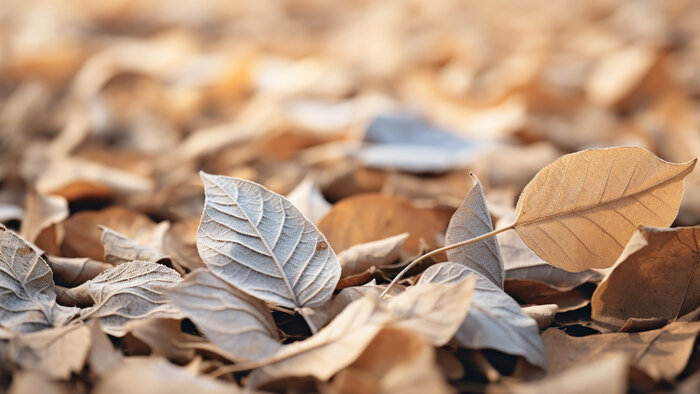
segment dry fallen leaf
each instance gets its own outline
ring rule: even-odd
[[[401,249],[404,243],[409,236],[409,233],[403,233],[398,235],[380,240],[358,244],[351,247],[338,254],[338,259],[341,266],[341,278],[343,278],[361,273],[373,266],[380,266],[389,264],[397,260],[400,256]]]
[[[331,204],[328,203],[317,186],[313,176],[308,176],[298,184],[296,188],[287,195],[287,199],[296,207],[298,208],[301,213],[315,224],[318,224],[320,220],[324,217],[331,208]]]
[[[31,192],[27,197],[25,208],[25,213],[20,231],[20,236],[25,239],[31,242],[36,242],[43,230],[47,229],[51,226],[60,223],[69,216],[68,203],[63,197],[47,195],[43,195],[36,192]],[[56,246],[60,243],[61,239],[54,239],[52,243]]]
[[[0,306],[0,327],[7,330],[18,333],[27,333],[41,330],[55,326],[62,326],[76,314],[77,310],[56,304],[56,297],[51,270],[45,261],[21,238],[3,226],[0,226]]]
[[[199,393],[214,394],[236,393],[240,391],[237,385],[216,380],[192,372],[184,368],[173,365],[163,358],[155,357],[128,357],[115,367],[111,373],[105,376],[94,389],[95,394],[127,394],[138,392],[161,394],[185,394],[195,392]]]
[[[410,202],[400,197],[383,196],[376,194],[364,194],[345,199],[335,204],[330,211],[319,223],[318,229],[326,236],[334,250],[341,252],[357,244],[379,240],[406,232],[411,234],[403,246],[407,253],[414,254],[419,251],[419,239],[423,238],[431,247],[439,246],[439,241],[447,225],[447,220],[435,210],[419,208]]]
[[[624,354],[614,353],[603,358],[594,360],[590,363],[578,365],[563,372],[549,376],[540,380],[518,384],[508,385],[492,390],[488,390],[489,394],[502,392],[517,394],[557,393],[566,394],[584,394],[593,392],[603,394],[624,394],[628,392],[628,359]]]
[[[47,256],[47,262],[53,273],[54,278],[59,285],[71,287],[80,285],[86,281],[92,279],[102,272],[113,267],[113,265],[93,260],[89,258],[70,258],[51,256]]]
[[[28,333],[22,333],[11,339],[11,346],[12,350],[10,356],[13,361],[24,368],[38,371],[54,379],[69,380],[71,373],[79,373],[85,364],[91,345],[90,329],[86,324],[79,323]]]
[[[160,222],[153,230],[146,242],[142,243],[131,239],[124,235],[105,226],[98,226],[102,231],[101,241],[104,249],[104,260],[108,263],[115,265],[137,260],[148,261],[161,264],[165,262],[170,263],[170,258],[162,251],[164,237],[170,226],[169,222]]]
[[[197,243],[200,255],[209,269],[234,286],[265,301],[289,308],[321,305],[329,299],[340,275],[340,264],[325,237],[285,198],[251,182],[239,179],[201,173],[205,188],[206,200],[198,235]]]
[[[127,340],[132,337],[147,346],[150,350],[150,355],[160,356],[177,363],[185,363],[191,361],[195,355],[195,350],[189,347],[180,345],[190,342],[191,337],[181,331],[182,319],[158,318],[151,318],[143,320],[132,320],[127,323],[125,328]]]
[[[655,380],[664,379],[670,381],[683,371],[687,363],[700,328],[700,322],[674,322],[660,329],[635,333],[619,333],[601,334],[582,337],[572,337],[555,328],[551,328],[544,332],[542,336],[550,366],[549,371],[555,373],[566,370],[581,363],[587,363],[599,359],[607,354],[621,352],[628,356],[632,365],[643,371]]]
[[[700,270],[698,266],[700,227],[685,227],[669,229],[661,228],[641,227],[632,237],[613,269],[595,291],[591,301],[593,319],[617,329],[625,325],[626,321],[631,318],[654,318],[672,321],[700,306]]]
[[[194,322],[206,337],[232,357],[233,361],[258,361],[269,357],[279,349],[280,345],[276,327],[269,310],[265,303],[248,295],[233,287],[206,270],[196,270],[180,283],[167,291],[167,295],[180,310]]]
[[[580,271],[590,268],[607,268],[614,263],[638,225],[657,226],[669,226],[676,217],[683,189],[683,178],[693,170],[696,161],[680,164],[665,163],[643,148],[617,148],[593,149],[564,156],[541,170],[525,188],[517,203],[514,227],[524,242],[543,259],[551,264],[570,271]]]
[[[490,215],[487,208],[481,184],[476,176],[472,175],[474,181],[472,188],[468,191],[464,201],[451,218],[445,237],[445,243],[449,245],[470,239],[494,231]],[[480,273],[499,287],[503,289],[504,273],[503,264],[496,238],[490,237],[482,241],[446,251],[449,261],[462,264]]]
[[[548,327],[554,320],[556,314],[558,310],[558,306],[555,304],[546,304],[544,305],[536,305],[525,307],[524,306],[523,310],[528,316],[537,322],[538,328],[543,329]]]
[[[490,280],[473,270],[469,268],[456,263],[441,263],[428,268],[421,277],[418,283],[453,283],[469,276],[476,276],[476,283],[472,297],[472,305],[454,338],[455,343],[460,346],[475,349],[491,348],[510,354],[522,356],[532,364],[544,368],[547,362],[536,322],[526,314],[514,300]]]
[[[125,263],[103,272],[93,279],[78,287],[70,290],[76,294],[75,299],[84,299],[87,295],[95,304],[81,311],[81,319],[99,319],[104,332],[114,336],[122,336],[126,333],[125,326],[130,320],[148,318],[179,318],[183,316],[176,307],[170,303],[164,293],[165,289],[173,286],[182,280],[179,274],[175,271],[162,265],[143,261],[134,261],[129,263]]]
[[[388,327],[382,330],[367,347],[363,354],[354,362],[342,371],[332,380],[332,392],[337,393],[396,392],[407,393],[451,393],[452,391],[441,372],[435,363],[435,349],[419,335],[408,330]]]

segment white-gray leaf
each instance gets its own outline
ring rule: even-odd
[[[236,362],[261,360],[275,353],[280,347],[277,330],[268,307],[265,303],[248,295],[233,287],[206,270],[198,269],[193,272],[181,283],[165,292],[173,302],[186,316],[192,320],[206,337],[231,356]]]
[[[213,273],[244,292],[270,303],[290,308],[320,306],[330,298],[340,276],[340,263],[323,234],[285,198],[253,182],[235,178],[201,173],[205,188],[205,206],[197,236],[197,244],[200,255],[205,264]]]
[[[78,310],[71,308],[67,308],[56,304],[56,297],[52,273],[47,263],[34,251],[30,245],[17,235],[0,224],[0,328],[19,333],[27,333],[61,325],[68,321]]]
[[[445,241],[446,245],[452,244],[467,240],[493,231],[493,225],[487,207],[482,187],[477,177],[473,175],[474,184],[461,205],[452,217],[446,232]],[[503,264],[496,238],[491,236],[481,241],[445,251],[449,260],[469,267],[482,274],[502,289],[504,285],[504,273]]]
[[[178,308],[170,302],[164,291],[183,280],[176,271],[159,264],[143,261],[135,261],[119,265],[103,272],[93,279],[85,283],[89,295],[95,302],[94,306],[84,309],[81,314],[83,319],[90,318],[99,318],[104,332],[114,336],[123,336],[125,332],[125,326],[130,320],[149,318],[183,318]]]
[[[536,322],[523,311],[518,303],[492,282],[476,271],[462,265],[450,262],[437,264],[427,269],[421,277],[418,283],[454,283],[470,275],[476,275],[477,279],[475,288],[472,296],[472,303],[466,318],[455,335],[454,340],[459,346],[475,349],[491,348],[509,354],[522,356],[532,364],[545,368],[547,363],[543,345]]]

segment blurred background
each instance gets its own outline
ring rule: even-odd
[[[204,200],[198,170],[252,179],[281,194],[289,194],[306,178],[331,204],[359,193],[385,193],[448,212],[459,204],[471,184],[466,169],[480,176],[492,206],[512,206],[517,194],[538,170],[562,154],[587,148],[620,145],[642,145],[668,161],[682,162],[700,156],[700,6],[695,0],[489,1],[438,0],[356,1],[289,0],[281,1],[238,0],[182,1],[159,0],[2,0],[0,16],[0,217],[5,224],[22,219],[29,191],[66,198],[72,212],[117,204],[159,220],[196,224]],[[678,224],[700,223],[700,171],[690,175]]]

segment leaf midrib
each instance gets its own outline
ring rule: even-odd
[[[564,216],[579,212],[591,210],[597,207],[609,204],[613,204],[625,199],[631,198],[642,194],[676,180],[680,177],[683,177],[689,173],[692,165],[687,167],[677,174],[669,178],[634,193],[619,196],[610,200],[604,202],[602,201],[579,208],[570,209],[566,211],[558,212],[548,215],[531,219],[525,221],[519,222],[519,218],[522,214],[517,218],[512,225],[514,227],[523,227],[537,222],[550,220],[557,217]]]

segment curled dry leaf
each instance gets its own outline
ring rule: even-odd
[[[591,302],[593,319],[617,329],[625,325],[626,321],[631,318],[644,319],[654,318],[672,321],[700,306],[700,278],[699,255],[700,227],[666,228],[658,228],[642,227],[634,234],[614,268],[594,292]]]
[[[449,245],[470,239],[493,231],[493,226],[486,202],[481,184],[476,176],[472,175],[474,183],[461,205],[453,215],[448,226],[445,237],[445,243]],[[462,264],[480,273],[499,287],[503,288],[504,277],[503,264],[496,237],[490,237],[481,241],[446,251],[449,261]]]
[[[313,376],[323,381],[327,380],[340,370],[355,361],[372,341],[382,328],[384,318],[376,319],[377,298],[368,296],[354,302],[326,326],[311,337],[303,341],[292,343],[281,348],[279,352],[266,361],[263,366],[251,372],[248,383],[250,387],[255,388],[267,383],[281,378],[307,376]]]
[[[538,328],[543,329],[548,327],[554,320],[556,314],[558,310],[558,306],[555,304],[546,304],[544,305],[536,305],[525,307],[524,306],[523,310],[529,317],[536,321]]]
[[[431,247],[439,246],[442,235],[447,226],[448,220],[436,210],[426,209],[417,207],[409,201],[399,197],[386,196],[377,194],[362,194],[345,199],[335,204],[330,211],[319,223],[319,230],[325,234],[334,250],[341,252],[357,244],[379,240],[405,232],[410,234],[404,245],[404,249],[407,253],[414,254],[419,251],[419,239],[423,238]]]
[[[476,276],[476,282],[472,298],[472,306],[455,335],[454,340],[459,346],[475,349],[482,349],[486,348],[495,349],[508,354],[522,356],[531,364],[541,367],[546,368],[547,362],[536,322],[523,311],[519,304],[491,281],[474,270],[456,263],[439,263],[427,269],[420,278],[418,284],[433,283],[452,283],[460,281],[469,276]]]
[[[108,336],[104,333],[98,320],[94,320],[89,324],[90,328],[91,344],[87,362],[90,368],[91,372],[99,376],[109,374],[112,370],[124,357],[121,352],[114,347]]]
[[[380,266],[392,263],[398,259],[403,245],[409,236],[409,233],[403,233],[398,235],[380,240],[359,244],[351,247],[338,254],[338,259],[341,266],[341,278],[361,273],[373,266]]]
[[[206,201],[197,238],[198,249],[203,261],[211,271],[229,283],[251,295],[271,303],[290,308],[312,307],[323,304],[330,298],[340,275],[340,266],[336,256],[323,234],[285,198],[255,183],[240,179],[201,173],[205,188]]]
[[[331,204],[326,201],[312,176],[307,176],[288,194],[287,199],[307,218],[316,224],[324,217],[331,208]]]
[[[330,320],[339,314],[349,305],[354,301],[370,294],[377,297],[380,296],[386,287],[386,285],[380,286],[375,284],[375,280],[362,286],[353,286],[342,289],[332,300],[329,313]],[[390,290],[388,294],[389,297],[397,296],[403,292],[405,288],[401,286],[393,286]]]
[[[150,234],[154,231],[156,224],[145,215],[120,207],[109,207],[99,211],[83,211],[75,214],[62,223],[66,233],[61,248],[64,257],[88,257],[92,259],[102,261],[105,253],[101,242],[102,232],[98,226],[102,225],[114,230],[132,239],[139,241],[150,238]]]
[[[102,272],[113,267],[112,265],[88,258],[69,258],[53,256],[48,256],[47,261],[55,279],[57,284],[69,287],[77,286],[95,277]]]
[[[571,271],[580,271],[591,268],[607,268],[615,262],[638,225],[669,226],[675,219],[683,192],[683,179],[694,169],[696,161],[679,164],[665,162],[643,148],[629,147],[612,148],[587,150],[563,156],[540,171],[524,189],[516,205],[516,218],[513,226],[526,244],[543,259],[553,265]]]
[[[411,331],[394,327],[387,327],[382,330],[367,347],[361,356],[333,379],[332,386],[334,392],[341,393],[358,392],[449,393],[453,391],[449,386],[435,362],[436,355],[433,346],[420,335]]]
[[[469,312],[475,284],[474,278],[464,275],[454,281],[441,283],[433,282],[423,282],[409,288],[397,296],[390,299],[385,305],[381,305],[384,314],[388,314],[388,321],[392,324],[423,335],[433,346],[443,346],[457,333]]]
[[[683,371],[688,361],[700,328],[700,322],[674,322],[660,329],[635,333],[615,333],[592,335],[584,337],[572,337],[555,328],[551,328],[544,332],[542,336],[550,366],[549,371],[555,373],[563,371],[582,363],[586,364],[594,361],[607,354],[621,352],[628,356],[632,365],[643,371],[655,380],[663,379],[670,381]]]
[[[235,384],[198,375],[185,368],[176,366],[159,357],[127,357],[108,374],[98,382],[93,392],[97,394],[129,394],[137,392],[160,394],[184,394],[191,393],[216,394],[228,394],[240,392],[240,388]]]
[[[165,289],[173,286],[182,280],[179,274],[175,271],[162,265],[143,261],[128,262],[103,272],[93,279],[78,287],[71,290],[77,293],[87,293],[94,303],[91,307],[82,310],[81,315],[82,319],[92,318],[99,319],[104,332],[114,336],[121,337],[126,333],[125,326],[130,320],[148,318],[181,318],[182,314],[168,299],[164,293]]]
[[[195,270],[185,280],[168,290],[166,294],[185,315],[192,320],[207,338],[231,356],[234,361],[257,361],[267,358],[280,349],[280,345],[276,327],[269,309],[265,303],[248,295],[233,287],[206,270]]]
[[[125,329],[127,336],[125,337],[127,341],[132,337],[149,348],[151,355],[159,356],[178,363],[185,363],[191,361],[195,355],[195,349],[181,345],[191,342],[192,335],[183,333],[181,329],[183,319],[157,318],[155,319],[132,320],[127,323]]]
[[[163,250],[166,255],[171,256],[179,265],[184,267],[190,271],[200,268],[206,268],[200,257],[197,250],[196,243],[197,230],[199,223],[199,217],[194,220],[182,221],[174,222],[166,233],[163,242]]]
[[[0,306],[0,328],[19,333],[26,333],[45,329],[54,326],[62,326],[76,314],[77,310],[64,307],[56,303],[56,295],[54,291],[54,284],[51,270],[47,264],[22,238],[0,225]]]
[[[65,326],[47,329],[35,332],[18,334],[11,339],[11,349],[10,357],[14,363],[26,369],[35,370],[54,379],[68,379],[72,373],[81,371],[86,361],[91,344],[90,328],[86,324],[79,323]]]
[[[137,260],[155,262],[161,263],[165,261],[170,262],[170,258],[162,251],[164,237],[170,226],[169,222],[160,222],[153,230],[149,237],[144,243],[136,241],[105,226],[98,226],[102,231],[101,241],[104,249],[104,258],[106,262],[115,265]]]

